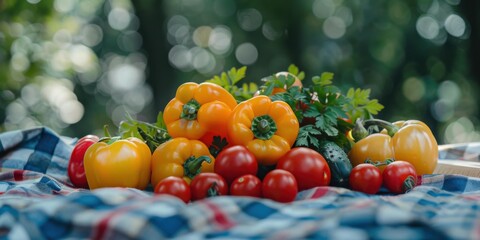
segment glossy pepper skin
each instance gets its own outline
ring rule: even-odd
[[[425,123],[417,120],[409,120],[407,121],[401,121],[390,124],[383,123],[377,126],[385,127],[388,133],[378,133],[372,134],[356,142],[349,153],[349,158],[354,166],[364,162],[368,159],[374,162],[383,162],[388,159],[400,160],[410,162],[415,168],[418,175],[428,174],[432,174],[436,167],[438,159],[438,145],[436,140],[431,131]]]
[[[280,157],[290,150],[296,139],[299,132],[299,123],[292,109],[287,103],[280,101],[273,101],[267,96],[260,95],[254,97],[239,104],[233,111],[229,119],[228,130],[228,136],[232,145],[243,145],[254,154],[260,164],[267,165],[274,165]]]
[[[188,82],[178,86],[175,96],[165,107],[163,116],[168,132],[172,138],[183,137],[194,140],[201,139],[205,134],[213,132],[221,136],[226,136],[226,120],[237,103],[234,97],[228,91],[216,84],[205,82],[199,84],[192,82]]]
[[[106,187],[129,187],[144,190],[150,181],[151,169],[151,152],[146,143],[139,139],[131,136],[130,138],[118,140],[106,140],[107,142],[101,140],[89,147],[84,157],[85,171],[90,189]]]
[[[156,186],[161,180],[170,176],[176,176],[185,179],[189,184],[194,176],[201,172],[214,172],[214,158],[210,153],[208,147],[202,142],[198,140],[191,140],[181,137],[174,138],[158,146],[152,156],[152,169],[151,182],[152,186]]]
[[[89,187],[86,176],[84,166],[84,156],[88,148],[95,143],[99,141],[99,137],[94,135],[86,135],[78,140],[73,149],[70,158],[68,165],[68,176],[72,183],[75,187],[88,189]]]

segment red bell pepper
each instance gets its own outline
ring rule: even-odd
[[[72,152],[68,166],[68,175],[71,181],[75,187],[88,189],[89,187],[86,176],[84,166],[84,157],[85,153],[90,146],[99,141],[99,137],[94,135],[87,135],[79,139],[74,148]]]

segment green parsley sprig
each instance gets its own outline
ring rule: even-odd
[[[205,82],[210,82],[218,85],[224,88],[233,95],[235,99],[239,102],[246,100],[254,96],[255,92],[257,92],[258,88],[257,84],[252,82],[248,83],[243,83],[241,87],[238,87],[237,85],[239,81],[245,78],[246,74],[247,67],[244,66],[238,69],[232,68],[226,72],[222,72],[218,77],[218,74]]]
[[[334,142],[340,146],[346,151],[350,149],[352,142],[348,139],[347,134],[353,127],[353,122],[358,118],[369,118],[377,114],[384,107],[375,99],[370,100],[370,90],[354,89],[350,89],[346,95],[342,94],[341,89],[333,84],[334,73],[326,72],[318,76],[312,77],[312,85],[300,87],[292,86],[288,78],[283,82],[279,77],[275,78],[267,78],[265,85],[260,87],[261,89],[267,87],[263,94],[270,95],[269,86],[285,86],[288,90],[270,96],[272,100],[279,100],[287,102],[293,109],[301,125],[295,146],[303,146],[315,149],[319,149],[321,142],[325,140]],[[288,69],[297,74],[302,73],[295,66]]]

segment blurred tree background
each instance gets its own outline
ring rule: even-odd
[[[260,82],[261,78],[285,69],[293,62],[310,77],[328,71],[335,73],[334,83],[345,90],[351,87],[371,88],[373,98],[377,98],[386,107],[378,116],[385,120],[416,119],[424,121],[431,126],[440,144],[480,140],[479,85],[480,70],[475,64],[479,62],[480,51],[478,46],[480,17],[476,12],[480,10],[479,1],[443,0],[394,1],[355,0],[351,1],[333,0],[272,1],[194,0],[133,1],[127,0],[0,0],[0,131],[6,131],[42,125],[50,127],[63,135],[78,137],[91,133],[100,134],[104,124],[118,125],[127,112],[137,119],[152,122],[174,94],[177,86],[187,81],[201,82],[233,67],[248,66],[246,81]]]

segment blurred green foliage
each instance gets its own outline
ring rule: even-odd
[[[128,114],[140,120],[154,122],[157,115],[174,95],[177,86],[187,81],[204,81],[233,67],[248,66],[245,81],[260,83],[261,78],[286,69],[292,62],[306,73],[306,80],[327,71],[335,73],[334,83],[345,91],[350,88],[371,88],[371,98],[377,98],[386,108],[380,112],[379,117],[391,121],[403,119],[418,119],[424,121],[431,127],[440,143],[480,141],[480,131],[478,101],[480,69],[475,65],[480,55],[477,29],[480,22],[477,12],[480,8],[478,1],[444,0],[397,1],[348,1],[336,0],[272,1],[194,0],[185,1],[171,0],[158,1],[102,0],[30,0],[0,1],[0,130],[4,131],[42,125],[50,127],[62,134],[77,137],[90,133],[100,134],[104,124],[118,125]]]

